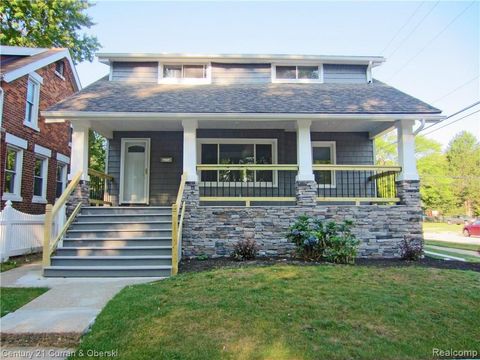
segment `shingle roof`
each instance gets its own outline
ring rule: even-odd
[[[370,84],[337,84],[333,83],[317,84],[239,84],[219,85],[215,84],[205,85],[175,85],[119,82],[103,78],[74,95],[51,107],[46,111],[126,112],[192,113],[296,113],[377,114],[393,114],[398,113],[421,114],[436,114],[442,111],[377,80]]]
[[[51,49],[46,49],[42,52],[34,55],[28,56],[18,56],[13,59],[11,57],[5,61],[1,61],[0,66],[0,76],[10,72],[31,64],[48,57],[54,54],[65,51],[65,48],[53,48]]]

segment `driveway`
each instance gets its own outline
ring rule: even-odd
[[[447,232],[424,232],[424,239],[431,240],[443,241],[448,242],[455,242],[459,243],[468,244],[480,245],[480,237],[466,237],[459,233]]]

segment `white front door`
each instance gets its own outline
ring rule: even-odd
[[[121,144],[121,163],[120,186],[120,204],[148,204],[149,200],[149,181],[150,149],[150,139],[127,139],[123,138]]]

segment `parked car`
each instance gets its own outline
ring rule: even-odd
[[[467,216],[453,216],[449,217],[444,217],[443,221],[444,220],[447,224],[464,225],[467,225],[474,221],[472,219]]]
[[[468,236],[467,237],[474,235],[475,236],[480,236],[480,220],[477,220],[472,223],[464,226],[463,232],[464,236]]]

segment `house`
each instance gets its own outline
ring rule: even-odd
[[[100,61],[110,67],[109,75],[42,113],[49,123],[69,121],[73,127],[71,175],[76,181],[70,205],[76,217],[55,256],[45,258],[46,274],[53,276],[141,276],[175,273],[180,256],[228,256],[235,242],[241,239],[254,238],[260,246],[262,255],[287,255],[293,247],[285,238],[286,230],[296,217],[305,213],[328,219],[352,219],[355,223],[355,232],[361,241],[360,257],[400,257],[404,242],[418,245],[422,243],[421,214],[419,200],[419,182],[414,153],[414,137],[419,128],[442,119],[441,111],[374,78],[372,72],[386,60],[376,56],[238,55],[144,54],[99,54]],[[93,129],[109,139],[107,175],[89,172],[87,155],[88,129]],[[396,127],[398,135],[399,166],[374,166],[374,138]],[[110,207],[88,207],[89,203],[109,202]]]
[[[39,112],[80,90],[80,82],[68,50],[59,48],[33,48],[0,46],[0,125],[1,131],[0,154],[0,189],[1,209],[9,199],[15,208],[25,213],[36,214],[44,213],[46,202],[53,203],[66,186],[68,168],[70,160],[70,124],[67,122],[59,124],[47,124]]]

